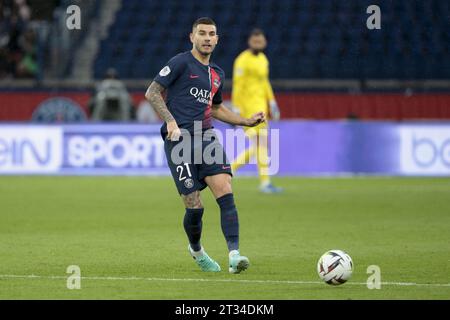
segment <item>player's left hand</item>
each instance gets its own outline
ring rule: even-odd
[[[264,112],[259,112],[255,114],[251,117],[252,118],[247,119],[247,123],[246,126],[251,127],[253,127],[261,123],[265,122],[265,116]]]

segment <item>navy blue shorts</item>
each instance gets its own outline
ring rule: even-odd
[[[232,176],[231,166],[227,158],[223,147],[215,136],[209,141],[204,141],[200,138],[197,144],[193,143],[194,136],[191,136],[191,143],[187,144],[190,148],[190,155],[184,153],[188,148],[182,149],[180,143],[183,143],[183,137],[180,137],[180,141],[176,141],[164,140],[164,148],[169,167],[173,178],[179,193],[185,195],[205,189],[207,185],[205,181],[205,177],[225,173]]]

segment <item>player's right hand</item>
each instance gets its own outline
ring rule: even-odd
[[[171,121],[167,123],[167,129],[168,133],[167,135],[167,139],[171,141],[179,141],[179,139],[181,135],[181,131],[178,126],[176,122],[177,121]]]

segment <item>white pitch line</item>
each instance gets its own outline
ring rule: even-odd
[[[159,281],[182,282],[217,282],[221,283],[225,282],[232,283],[252,283],[275,284],[297,284],[301,285],[310,284],[322,284],[325,282],[317,281],[308,281],[286,280],[261,280],[239,279],[218,279],[186,278],[158,278],[132,277],[90,276],[81,277],[81,280],[99,280],[122,281]],[[390,286],[411,286],[434,287],[450,287],[450,283],[443,284],[433,283],[421,283],[399,282],[381,282],[381,285]],[[11,279],[15,278],[24,279],[67,279],[67,276],[51,276],[29,275],[0,275],[0,279]],[[346,285],[358,285],[365,286],[368,284],[364,282],[353,282],[349,281]]]

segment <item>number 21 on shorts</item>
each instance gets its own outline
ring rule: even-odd
[[[189,164],[185,163],[184,165],[180,165],[176,167],[176,172],[179,173],[179,181],[182,181],[186,179],[187,177],[187,176],[183,175],[184,171],[184,166],[186,169],[187,173],[188,177],[193,177],[192,176],[191,171],[190,172]]]

